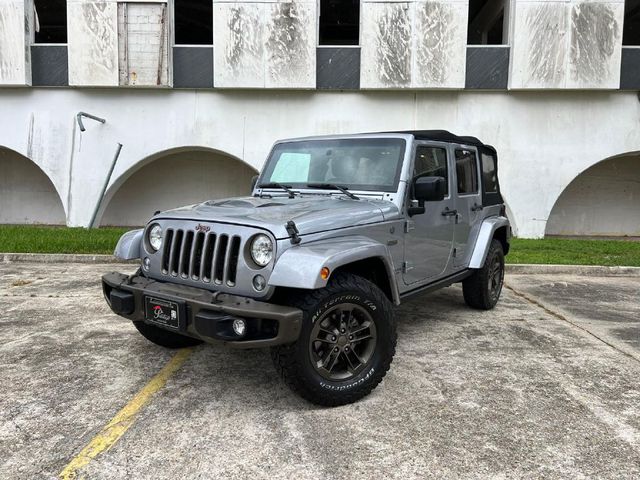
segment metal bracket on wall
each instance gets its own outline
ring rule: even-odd
[[[105,181],[92,216],[91,220],[89,224],[89,228],[95,228],[96,217],[101,206],[104,198],[105,193],[111,178],[115,166],[123,145],[120,143],[118,143],[117,149],[115,154],[109,171],[107,177]]]
[[[81,132],[84,132],[86,129],[83,123],[82,118],[83,117],[85,117],[99,122],[103,124],[107,121],[103,118],[102,118],[89,114],[85,112],[78,112],[76,116],[77,122],[79,126]]]

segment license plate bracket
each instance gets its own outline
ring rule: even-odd
[[[159,297],[151,296],[145,296],[145,318],[147,322],[157,325],[161,327],[173,330],[184,330],[185,326],[185,303],[182,301]]]

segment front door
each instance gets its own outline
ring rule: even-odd
[[[403,278],[406,285],[426,280],[435,280],[446,272],[451,256],[453,245],[455,215],[450,215],[454,208],[454,202],[451,192],[452,186],[447,147],[439,144],[419,143],[415,151],[413,176],[439,176],[445,178],[447,189],[446,197],[441,201],[431,202],[425,202],[425,213],[415,215],[409,218],[406,229],[403,271]],[[409,201],[415,203],[411,191]]]
[[[454,267],[465,267],[468,263],[478,231],[477,227],[482,218],[482,201],[479,182],[478,156],[475,148],[467,147],[456,147],[454,151],[456,187],[454,192],[455,200],[455,207],[458,213],[454,236]]]

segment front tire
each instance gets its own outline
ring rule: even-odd
[[[493,239],[486,257],[485,262],[482,268],[476,271],[469,277],[463,281],[463,294],[466,304],[474,309],[489,310],[494,308],[498,301],[500,296],[504,281],[504,253],[502,245],[499,240]]]
[[[198,345],[204,342],[200,340],[165,330],[155,326],[146,323],[142,321],[135,321],[134,325],[140,333],[148,340],[157,345],[171,349],[179,349]]]
[[[380,382],[388,370],[394,355],[397,338],[392,304],[378,287],[364,278],[349,274],[338,274],[331,278],[326,288],[320,290],[291,292],[287,300],[288,304],[303,309],[303,324],[300,336],[296,344],[274,347],[271,352],[274,364],[285,382],[292,390],[312,403],[324,406],[336,406],[352,403],[369,394]]]

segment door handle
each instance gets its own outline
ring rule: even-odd
[[[484,207],[482,205],[475,203],[474,204],[471,208],[471,211],[475,212],[481,210],[483,210]]]
[[[442,216],[455,216],[458,214],[457,210],[450,210],[447,206],[445,209],[441,212]]]

